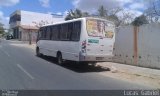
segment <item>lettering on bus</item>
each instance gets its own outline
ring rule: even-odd
[[[93,39],[88,39],[88,43],[99,43],[99,40]]]

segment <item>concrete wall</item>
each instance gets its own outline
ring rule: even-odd
[[[139,27],[129,26],[123,26],[117,29],[116,33],[115,46],[114,55],[115,55],[113,59],[114,62],[129,64],[137,66],[141,66],[145,67],[156,68],[160,69],[160,44],[158,43],[160,40],[160,24],[147,24]]]

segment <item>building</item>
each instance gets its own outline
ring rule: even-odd
[[[9,22],[11,31],[12,29],[13,34],[13,38],[16,39],[24,41],[28,41],[31,38],[32,41],[36,41],[36,39],[39,27],[40,27],[47,24],[52,24],[56,22],[63,21],[64,21],[64,20],[63,16],[58,15],[48,14],[34,12],[19,10],[18,10],[14,12],[10,15],[10,20]]]

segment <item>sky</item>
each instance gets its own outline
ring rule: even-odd
[[[91,13],[95,13],[97,10],[99,6],[103,5],[105,8],[110,9],[118,7],[125,8],[123,9],[127,10],[132,13],[136,15],[134,16],[137,16],[141,15],[146,8],[147,5],[149,0],[0,0],[0,22],[4,23],[6,27],[7,26],[8,26],[9,17],[11,13],[12,13],[16,10],[21,10],[37,12],[46,13],[52,13],[60,15],[66,15],[68,10],[76,8],[82,9],[80,10],[85,11]]]

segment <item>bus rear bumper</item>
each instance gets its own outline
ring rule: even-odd
[[[93,62],[91,61],[100,62],[111,62],[113,57],[114,56],[107,56],[109,55],[104,56],[96,55],[85,55],[87,56],[81,55],[79,60],[82,61],[89,61]]]

